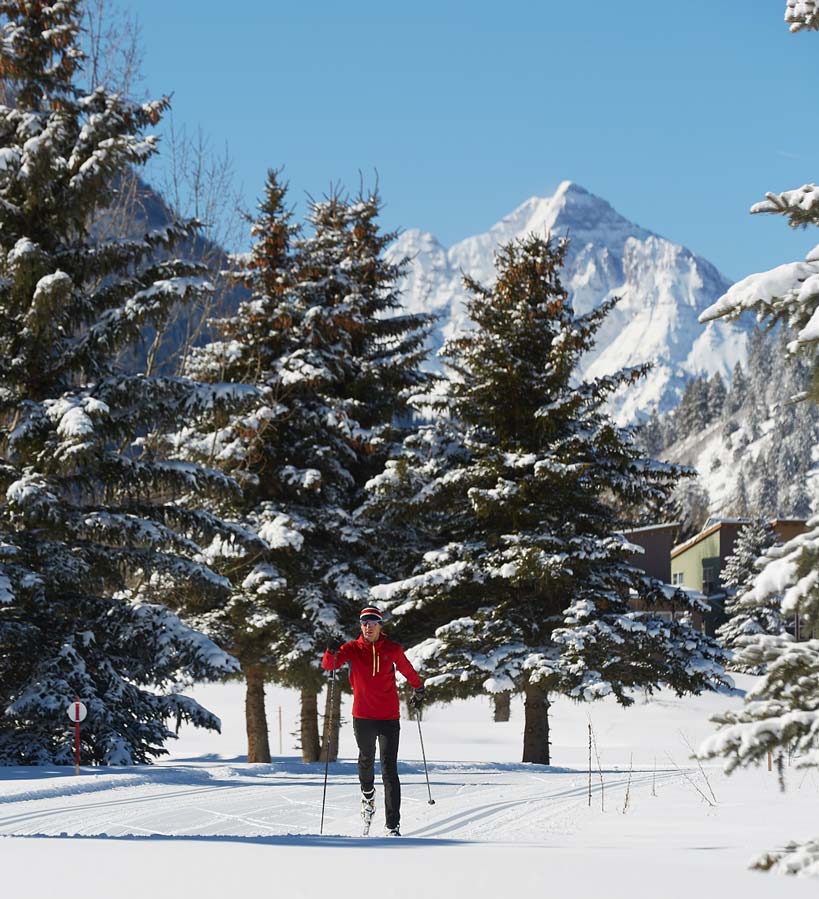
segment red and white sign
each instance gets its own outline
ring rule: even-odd
[[[69,705],[66,711],[69,718],[73,723],[78,723],[84,721],[87,716],[87,709],[85,705],[77,699]]]

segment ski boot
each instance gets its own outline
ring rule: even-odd
[[[401,836],[399,826],[395,825],[394,827],[385,827],[385,836],[397,837]]]
[[[375,810],[375,788],[369,794],[362,791],[361,810],[361,816],[363,824],[363,836],[368,835]]]

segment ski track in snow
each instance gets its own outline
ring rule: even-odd
[[[100,800],[101,783],[93,791],[73,792],[68,784],[61,804],[55,806],[53,789],[34,799],[31,793],[4,798],[4,814],[0,815],[0,836],[131,836],[246,837],[316,835],[319,830],[322,784],[315,771],[298,778],[281,772],[263,774],[257,769],[252,776],[233,775],[212,786],[195,785],[177,789],[158,783],[123,785],[115,780],[109,787],[113,797]],[[426,782],[415,775],[403,775],[403,832],[406,837],[493,842],[523,838],[530,842],[534,833],[573,832],[577,811],[588,804],[588,774],[582,771],[546,773],[513,778],[506,771],[465,771],[458,776],[449,765],[429,767],[435,806],[427,804]],[[359,836],[359,789],[356,777],[346,774],[331,776],[328,786],[324,832],[330,836]],[[679,769],[612,773],[601,786],[598,773],[593,771],[592,801],[621,805],[630,780],[631,796],[651,789],[651,784],[683,779],[684,775]],[[172,784],[192,775],[188,769],[154,769],[161,775],[173,770]],[[380,788],[372,835],[380,834],[383,811]],[[225,767],[195,769],[193,780],[206,772],[218,779]]]
[[[383,789],[377,778],[377,811],[369,837],[362,837],[355,743],[350,727],[341,727],[338,762],[330,764],[323,834],[320,830],[324,765],[303,763],[283,736],[298,729],[298,694],[273,686],[267,695],[269,721],[279,721],[279,752],[270,765],[245,762],[244,686],[238,683],[203,687],[194,697],[223,718],[222,735],[184,730],[170,757],[154,765],[129,768],[85,767],[78,778],[67,768],[4,768],[0,773],[0,861],[9,872],[3,896],[37,899],[140,899],[183,895],[199,899],[224,899],[240,890],[304,897],[325,896],[330,882],[336,899],[358,897],[363,883],[384,885],[395,899],[416,899],[420,884],[437,895],[495,899],[513,892],[528,896],[550,891],[586,899],[686,899],[724,895],[756,899],[815,896],[815,882],[747,871],[750,860],[788,840],[816,836],[816,772],[787,768],[788,792],[780,791],[776,773],[763,768],[739,771],[727,779],[719,765],[676,764],[714,730],[709,717],[741,703],[740,694],[677,698],[667,692],[622,708],[609,698],[591,708],[560,698],[552,705],[559,741],[552,753],[565,767],[518,763],[524,710],[520,699],[513,700],[511,721],[492,724],[488,698],[430,707],[426,723],[430,785],[435,804],[429,806],[426,779],[413,728],[408,728],[399,767],[402,783],[402,840],[383,837]],[[591,772],[592,802],[589,806],[588,729],[592,723],[603,753]],[[706,778],[713,783],[717,798],[711,803]],[[748,689],[755,681],[740,675],[739,685]],[[334,878],[339,869],[356,875]]]

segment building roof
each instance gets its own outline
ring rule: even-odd
[[[672,559],[712,534],[725,524],[738,525],[744,525],[750,523],[753,519],[745,518],[709,518],[702,531],[670,550]],[[796,518],[776,518],[769,521],[770,526],[775,528],[779,525],[793,524],[805,526],[806,519]]]
[[[674,521],[640,527],[623,529],[622,534],[633,534],[658,530],[675,529],[679,528],[682,523],[678,521]]]
[[[751,519],[741,518],[731,518],[719,519],[709,518],[703,530],[686,541],[672,548],[671,553],[671,559],[675,558],[701,541],[717,531],[725,524],[740,525],[748,524]]]

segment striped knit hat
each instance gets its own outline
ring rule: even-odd
[[[359,617],[361,621],[372,621],[380,623],[383,621],[383,616],[380,610],[375,607],[370,606],[361,610]]]

